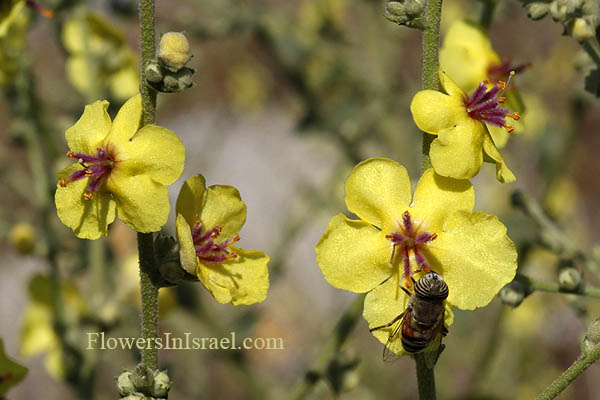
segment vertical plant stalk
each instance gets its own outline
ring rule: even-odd
[[[156,269],[155,263],[153,233],[138,233],[138,249],[139,255],[142,314],[141,327],[143,338],[151,343],[155,343],[154,339],[158,337],[158,294],[159,288],[152,279]],[[141,75],[142,117],[141,126],[154,123],[156,108],[156,93],[145,82],[145,67],[155,56],[155,7],[154,0],[140,0],[139,12],[141,40]],[[158,358],[156,346],[146,346],[142,351],[141,362],[144,367],[154,370],[158,369]]]
[[[423,31],[422,64],[422,79],[423,89],[428,90],[435,90],[439,91],[441,87],[438,76],[439,62],[438,56],[440,36],[440,25],[442,5],[442,0],[429,0],[426,9],[425,22],[425,28]],[[422,171],[431,168],[431,161],[429,155],[430,146],[435,136],[424,132],[422,150],[423,155],[422,166]]]
[[[425,18],[425,28],[423,32],[422,65],[422,79],[423,89],[440,91],[441,87],[438,76],[439,62],[438,58],[440,37],[440,26],[442,6],[442,0],[429,0],[427,4]],[[420,400],[436,400],[436,395],[434,373],[433,368],[429,368],[426,363],[423,354],[416,354],[414,357],[416,365],[417,375],[417,380]],[[424,171],[432,166],[429,154],[431,143],[436,136],[423,132],[422,153],[423,153],[422,166],[422,170]]]
[[[593,349],[586,354],[581,356],[549,386],[535,399],[538,400],[550,400],[555,398],[563,391],[580,375],[590,366],[600,359],[600,345],[596,345]]]

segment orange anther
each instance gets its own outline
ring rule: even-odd
[[[511,114],[507,114],[506,116],[511,118],[515,120],[519,120],[521,117],[519,113],[517,112],[515,112]]]
[[[93,172],[89,170],[86,169],[85,172],[85,176],[87,177],[91,177],[93,176]]]
[[[506,101],[505,97],[499,97],[498,100],[499,103],[501,104],[505,103],[505,99]]]
[[[40,8],[39,11],[40,14],[47,18],[51,18],[55,15],[54,14],[53,10],[45,8]]]
[[[214,227],[216,228],[215,229],[220,233],[222,230],[222,226],[218,225]]]
[[[75,158],[75,155],[73,151],[68,151],[67,154],[68,157],[71,158]]]
[[[59,185],[62,187],[66,187],[68,182],[66,181],[68,180],[62,179],[59,180]]]
[[[93,197],[93,193],[91,192],[86,192],[84,195],[84,199],[87,200],[91,200]]]
[[[387,234],[385,237],[386,239],[391,240],[393,237],[393,235],[391,234]]]
[[[503,127],[508,133],[512,133],[514,130],[515,129],[511,126],[505,125],[503,125]]]
[[[498,85],[502,91],[503,90],[506,88],[506,82],[502,81],[500,81],[499,80]]]

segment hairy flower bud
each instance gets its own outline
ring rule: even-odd
[[[560,270],[558,277],[559,284],[561,289],[572,291],[576,290],[580,286],[582,282],[582,277],[580,272],[576,269],[571,267],[567,267]]]
[[[35,229],[28,223],[19,223],[12,228],[9,235],[9,240],[12,245],[19,253],[24,255],[29,254],[34,250],[35,246],[35,242],[36,236]]]
[[[183,33],[175,32],[169,32],[164,34],[161,38],[159,46],[158,57],[164,64],[166,68],[174,72],[179,70],[184,67],[187,62],[191,59],[192,55],[190,51],[189,42]]]
[[[165,397],[173,384],[168,375],[166,370],[164,371],[156,371],[154,375],[153,387],[152,392],[153,395],[160,398]]]
[[[151,61],[145,68],[145,78],[150,82],[154,83],[158,83],[162,81],[164,76],[160,66],[158,62],[156,61]]]
[[[499,295],[502,302],[506,305],[513,307],[513,308],[519,306],[524,299],[526,295],[526,290],[524,286],[521,282],[517,281],[513,281],[507,285],[501,290]]]
[[[529,17],[533,20],[537,20],[541,19],[547,15],[550,10],[548,4],[540,2],[534,2],[536,3],[531,3],[528,7],[528,13]]]
[[[589,326],[585,336],[581,344],[581,349],[584,355],[589,352],[595,347],[600,344],[600,317],[592,322]]]
[[[129,371],[125,371],[119,375],[116,379],[117,385],[117,390],[121,396],[126,396],[134,394],[136,390],[135,386],[132,381],[132,373]]]
[[[575,39],[580,42],[593,38],[595,34],[594,30],[587,20],[583,18],[575,18],[570,25],[570,29],[569,29],[571,36]]]

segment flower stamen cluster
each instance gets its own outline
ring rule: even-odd
[[[501,95],[508,85],[503,81],[500,81],[488,90],[488,81],[484,79],[469,98],[465,100],[465,105],[468,115],[473,119],[487,123],[496,126],[504,128],[509,133],[514,131],[513,127],[506,124],[506,118],[511,118],[515,120],[519,120],[520,116],[518,112],[511,113],[506,109],[498,106],[506,101]],[[514,72],[511,72],[510,76],[514,75]]]
[[[79,164],[85,169],[75,171],[68,178],[59,180],[60,187],[65,187],[70,183],[77,181],[84,178],[90,178],[84,196],[84,200],[91,200],[93,196],[107,179],[115,165],[115,160],[108,151],[98,146],[96,155],[92,155],[70,151],[66,154],[70,158],[78,159]]]
[[[220,243],[221,244],[214,242],[219,236],[222,230],[222,227],[218,225],[212,229],[204,231],[202,223],[200,221],[196,221],[192,233],[192,237],[196,254],[199,259],[204,261],[220,263],[238,257],[236,252],[228,248],[241,239],[238,233],[232,238],[226,240]]]
[[[403,268],[402,278],[406,287],[411,289],[412,285],[411,277],[412,275],[410,264],[410,252],[412,251],[419,269],[415,272],[423,271],[427,273],[432,270],[423,253],[428,243],[437,237],[436,233],[423,232],[419,233],[419,227],[415,227],[409,212],[406,211],[403,213],[402,224],[399,231],[386,235],[386,239],[390,240],[393,244],[393,249],[390,266],[394,267],[396,261],[396,257],[401,257]]]

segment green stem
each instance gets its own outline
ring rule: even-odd
[[[439,65],[438,52],[439,54],[440,26],[442,6],[442,0],[429,0],[427,4],[425,18],[425,28],[423,32],[422,75],[422,79],[423,89],[441,91],[441,86],[438,75]],[[428,400],[436,398],[436,392],[433,368],[428,368],[422,354],[415,354],[415,358],[417,374],[417,379],[420,400]],[[429,154],[431,144],[435,136],[424,132],[423,134],[422,151],[423,155],[422,164],[422,170],[424,171],[432,167],[431,160]]]
[[[436,400],[435,378],[433,369],[428,367],[425,358],[424,353],[418,353],[413,356],[416,364],[416,370],[419,394],[419,400]]]
[[[158,337],[158,297],[159,287],[152,278],[156,272],[153,237],[153,233],[138,233],[138,247],[140,267],[141,300],[142,306],[142,332],[143,338],[151,343]],[[139,12],[141,39],[141,84],[142,106],[142,126],[155,122],[156,102],[156,93],[145,82],[145,67],[155,56],[155,20],[154,15],[155,7],[154,0],[140,0]],[[151,345],[144,348],[142,352],[141,363],[147,368],[154,370],[158,369],[158,356],[156,346]]]
[[[423,32],[422,74],[422,79],[423,89],[441,91],[441,87],[438,76],[439,62],[438,58],[440,35],[440,27],[442,4],[442,0],[429,0],[427,4],[425,19],[425,28]],[[423,157],[422,164],[422,169],[425,170],[431,168],[431,161],[429,155],[430,146],[435,136],[424,132],[422,148]]]
[[[316,383],[326,374],[328,366],[334,361],[344,343],[355,326],[362,312],[365,295],[360,295],[353,301],[337,323],[333,333],[322,350],[313,369],[307,372],[303,380],[297,384],[292,393],[289,399],[298,400],[306,398]]]
[[[491,25],[493,18],[495,9],[497,4],[497,0],[483,0],[483,6],[482,11],[480,17],[480,25],[487,31]]]
[[[586,354],[581,356],[565,371],[540,394],[535,400],[550,400],[555,398],[563,391],[580,375],[590,366],[600,359],[600,345],[596,345],[593,349]]]
[[[591,287],[587,285],[582,285],[582,287],[576,290],[568,290],[561,288],[559,284],[554,282],[548,282],[537,280],[522,274],[517,273],[516,279],[526,285],[527,293],[530,293],[534,291],[538,291],[571,294],[596,298],[600,298],[600,288]]]
[[[581,45],[583,48],[596,64],[599,68],[600,66],[600,52],[593,42],[593,39],[589,39],[582,42],[581,41]]]

